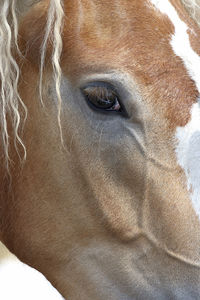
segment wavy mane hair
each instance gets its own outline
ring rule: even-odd
[[[25,155],[22,159],[26,160],[26,149],[19,135],[19,130],[21,123],[23,124],[26,118],[27,112],[26,108],[18,92],[18,84],[20,72],[19,66],[16,62],[13,53],[17,51],[20,56],[20,51],[18,47],[18,16],[20,13],[20,4],[21,0],[1,0],[0,3],[0,90],[0,125],[2,146],[4,154],[4,160],[7,168],[9,171],[9,161],[10,163],[9,148],[10,142],[8,132],[7,117],[9,116],[12,121],[12,126],[14,133],[14,140],[16,151],[20,145],[23,149]],[[42,101],[42,79],[47,43],[50,37],[53,46],[52,55],[52,64],[55,82],[56,91],[58,103],[58,123],[61,129],[60,119],[61,105],[60,85],[61,77],[60,57],[62,50],[62,23],[64,15],[62,4],[63,0],[50,0],[49,4],[47,20],[44,38],[41,49],[40,80],[39,88],[41,101]],[[191,16],[200,27],[200,0],[180,0],[188,11]],[[20,105],[24,111],[23,118],[19,112]],[[27,0],[27,6],[30,0]]]

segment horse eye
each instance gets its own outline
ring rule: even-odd
[[[109,111],[121,112],[122,108],[120,102],[119,97],[115,91],[111,88],[101,85],[92,85],[86,87],[82,89],[82,92],[89,105],[93,108],[98,110]]]

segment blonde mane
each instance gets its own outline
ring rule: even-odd
[[[4,158],[7,170],[9,167],[10,158],[9,151],[9,145],[10,145],[7,120],[9,116],[12,121],[12,126],[14,133],[14,141],[17,152],[20,145],[22,148],[24,153],[23,160],[26,160],[26,149],[19,135],[20,125],[25,122],[27,114],[26,108],[18,92],[18,85],[20,70],[14,58],[13,53],[17,51],[19,55],[21,55],[19,50],[17,41],[18,37],[18,16],[20,13],[20,0],[2,0],[0,3],[0,77],[0,86],[1,90],[0,95],[0,122],[2,145],[4,152]],[[62,23],[64,12],[62,6],[62,0],[50,0],[46,27],[44,39],[41,49],[40,95],[42,88],[42,76],[44,64],[47,42],[50,38],[53,46],[52,57],[52,65],[54,74],[55,84],[58,102],[58,123],[61,129],[60,120],[61,105],[60,84],[61,78],[60,57],[62,49],[62,37],[61,39]],[[19,114],[20,105],[24,112],[23,114]]]
[[[181,1],[191,16],[200,27],[200,0],[181,0]]]
[[[19,52],[17,41],[18,35],[18,16],[21,8],[20,7],[21,0],[1,0],[0,5],[0,84],[1,89],[0,98],[0,122],[2,145],[4,152],[4,159],[7,169],[9,169],[9,163],[10,159],[9,154],[9,147],[10,143],[9,139],[7,119],[8,115],[12,121],[16,150],[21,146],[24,152],[24,160],[26,157],[26,149],[19,135],[20,125],[25,121],[27,113],[26,108],[18,92],[18,83],[20,72],[19,68],[14,58],[13,53],[17,51]],[[62,4],[62,0],[50,0],[45,34],[41,50],[40,83],[40,97],[42,102],[42,77],[46,51],[47,42],[50,38],[53,46],[52,57],[52,65],[54,74],[55,84],[58,102],[58,123],[61,129],[60,119],[61,105],[60,84],[61,78],[60,57],[62,50],[62,40],[61,36],[62,30],[62,22],[64,15]],[[200,0],[181,0],[191,16],[197,23],[200,27]],[[20,109],[20,105],[24,112],[23,115],[19,113]]]

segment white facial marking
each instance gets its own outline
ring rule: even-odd
[[[150,0],[150,1],[161,13],[166,14],[174,26],[175,27],[175,31],[173,35],[170,43],[175,54],[182,59],[187,71],[196,84],[197,88],[200,94],[200,58],[198,54],[192,49],[187,31],[189,30],[188,26],[179,18],[178,14],[175,9],[170,2],[171,1],[165,0]]]
[[[187,186],[189,191],[193,206],[200,219],[200,99],[197,103],[193,104],[191,111],[191,121],[184,127],[178,127],[176,133],[176,137],[178,144],[176,151],[179,165],[184,169],[187,179]],[[170,43],[173,50],[176,55],[181,58],[189,75],[194,81],[200,94],[200,58],[196,52],[192,49],[189,38],[188,32],[189,28],[179,17],[175,9],[168,0],[149,0],[161,13],[166,14],[174,26],[175,30]]]
[[[187,179],[188,190],[190,193],[193,206],[200,219],[200,107],[199,103],[195,103],[192,107],[191,114],[191,119],[189,123],[185,127],[181,127],[177,128],[176,137],[178,141],[178,145],[176,151],[178,159],[180,166],[184,169]]]

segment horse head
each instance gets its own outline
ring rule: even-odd
[[[18,47],[20,51],[13,54],[20,71],[17,99],[23,101],[16,111],[22,117],[27,110],[27,117],[24,126],[19,126],[17,134],[12,125],[12,113],[6,116],[9,147],[9,176],[5,177],[6,167],[0,174],[2,188],[1,199],[1,239],[20,259],[42,272],[62,294],[67,299],[97,300],[104,299],[191,299],[200,297],[200,206],[199,202],[200,136],[200,110],[199,105],[200,79],[200,28],[191,16],[191,12],[198,12],[198,7],[191,6],[192,1],[162,0],[121,1],[89,0],[48,1],[44,0],[24,10],[19,21]],[[27,159],[22,163],[19,157],[25,150]],[[185,9],[184,3],[188,4],[190,13]],[[23,145],[16,148],[16,140]]]

